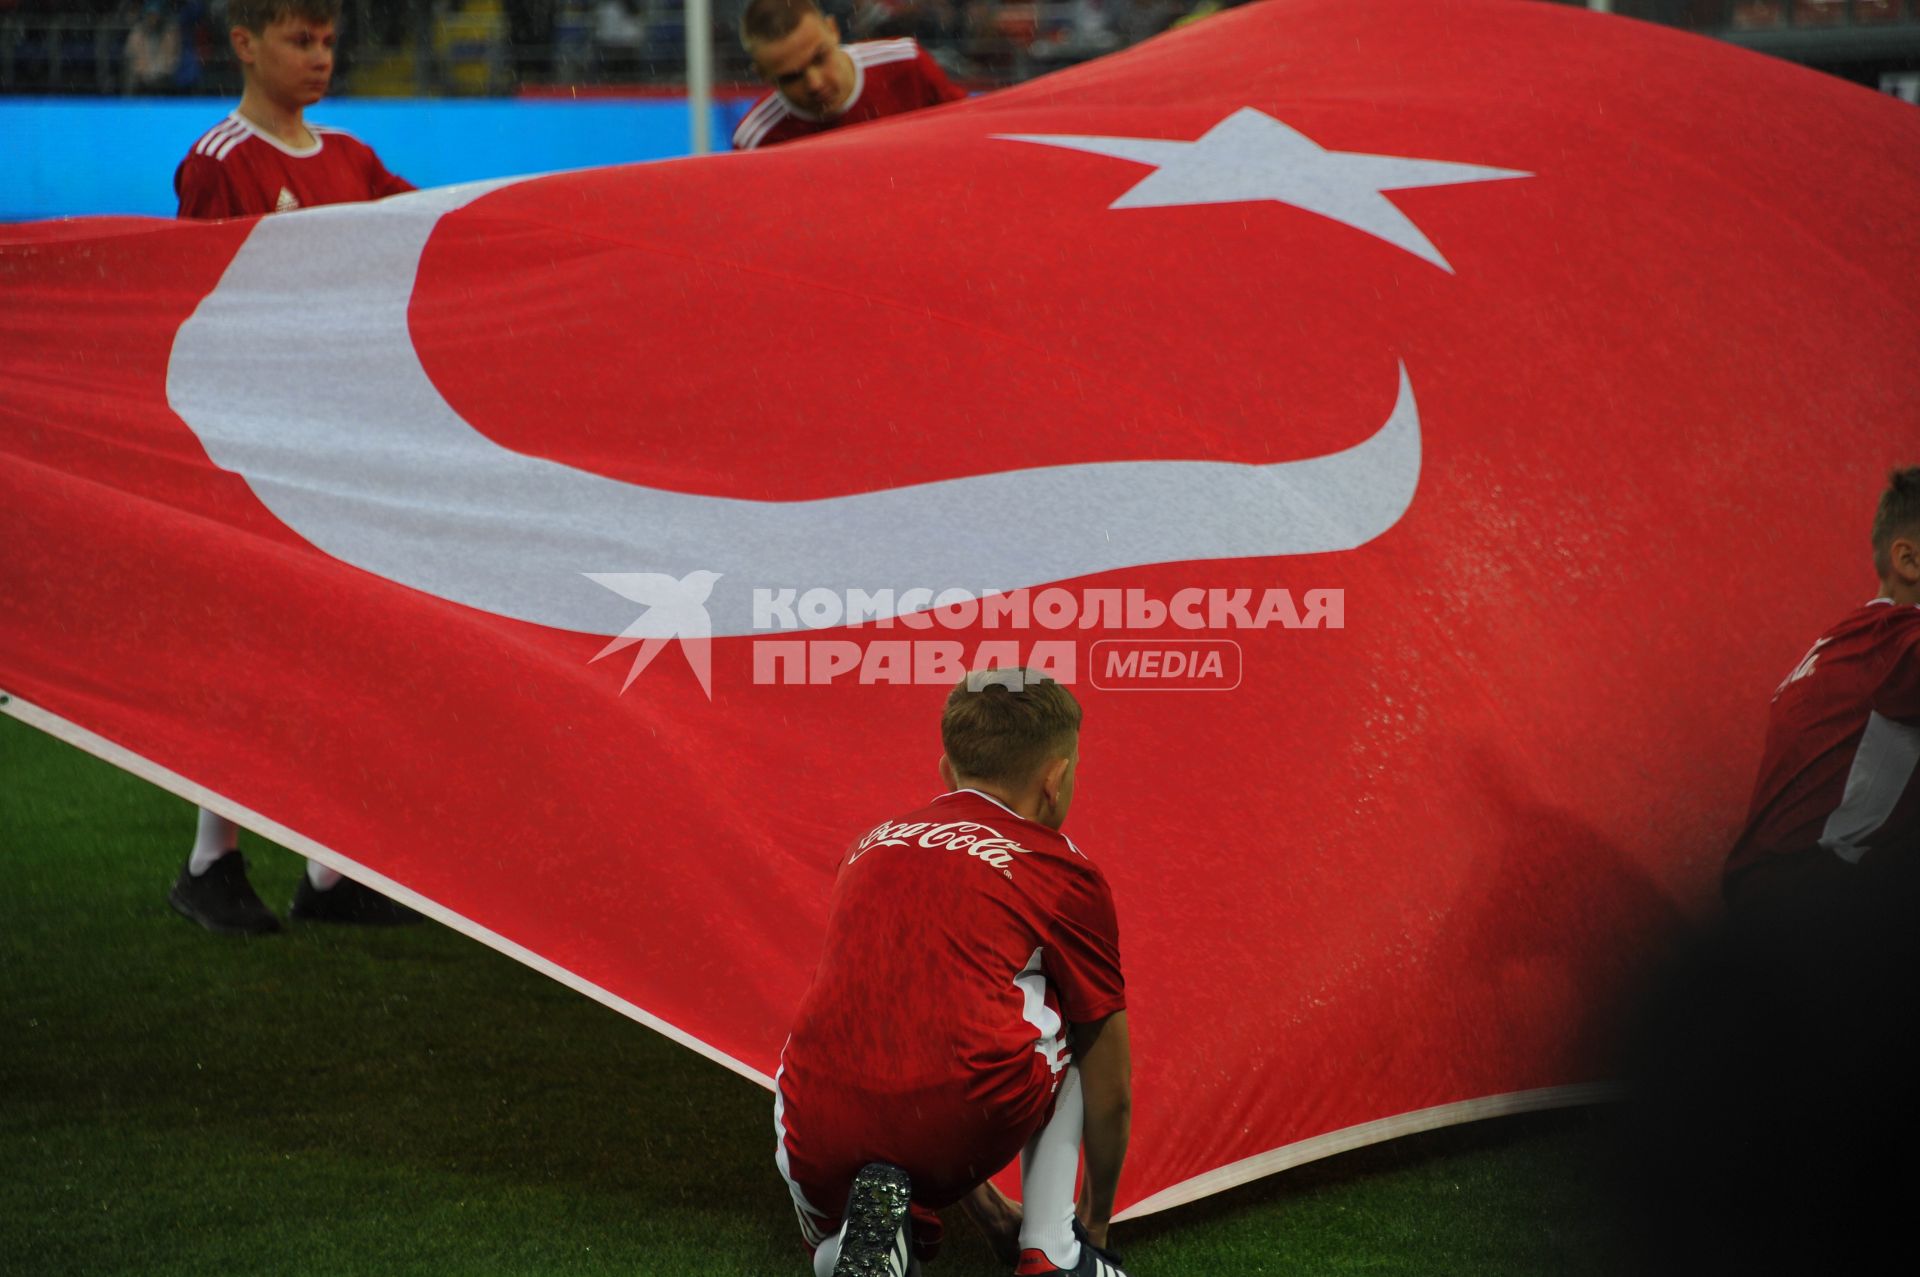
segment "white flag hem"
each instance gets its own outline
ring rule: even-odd
[[[494,949],[772,1091],[774,1079],[561,966],[308,837],[161,766],[131,750],[15,696],[0,694],[0,711],[146,781],[220,815],[249,830],[384,893],[428,917]]]

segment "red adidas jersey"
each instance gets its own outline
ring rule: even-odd
[[[1883,597],[1856,609],[1819,638],[1773,695],[1764,754],[1746,825],[1729,856],[1725,871],[1729,879],[1768,857],[1824,849],[1852,863],[1878,852],[1920,853],[1920,648],[1920,607],[1897,605]]]
[[[960,1096],[1014,1128],[1042,1115],[1069,1057],[1064,1025],[1098,1020],[1125,1007],[1113,896],[1101,871],[1059,832],[1025,819],[978,791],[960,790],[869,832],[850,847],[836,881],[822,958],[782,1055],[783,1087],[797,1107],[853,1093],[871,1100],[870,1112],[886,1112],[909,1096]]]
[[[733,146],[742,152],[853,124],[965,98],[965,92],[952,84],[931,57],[911,37],[888,40],[851,43],[843,47],[853,63],[855,80],[846,107],[836,116],[822,117],[798,108],[775,89],[757,101],[742,119],[733,136]]]
[[[178,217],[202,219],[247,216],[329,204],[364,201],[415,189],[411,184],[387,171],[371,148],[348,133],[319,126],[309,126],[315,140],[312,148],[297,150],[259,130],[236,111],[197,141],[176,170],[174,183],[179,202]]]

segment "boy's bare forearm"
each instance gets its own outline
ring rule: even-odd
[[[1079,1205],[1082,1221],[1095,1244],[1105,1247],[1119,1179],[1129,1143],[1131,1110],[1130,1046],[1124,1010],[1092,1024],[1076,1026],[1076,1043],[1084,1105],[1083,1152],[1087,1172]]]
[[[1123,1166],[1130,1135],[1130,1113],[1123,1107],[1117,1112],[1099,1116],[1088,1113],[1083,1139],[1086,1168],[1086,1181],[1082,1198],[1082,1220],[1095,1244],[1104,1247],[1113,1211],[1120,1173]]]

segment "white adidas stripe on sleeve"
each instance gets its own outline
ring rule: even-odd
[[[249,136],[249,131],[243,127],[236,130],[219,142],[211,152],[212,158],[223,161],[229,153]]]
[[[214,149],[237,131],[244,134],[244,128],[236,121],[230,118],[212,128],[199,139],[193,148],[194,154],[211,155]]]
[[[737,127],[733,139],[735,149],[749,150],[756,146],[770,131],[790,114],[784,97],[777,92],[747,114]]]
[[[875,42],[848,46],[849,55],[868,67],[915,59],[919,51],[916,41],[909,39]]]

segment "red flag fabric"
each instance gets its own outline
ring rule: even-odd
[[[1827,621],[1871,591],[1864,528],[1881,473],[1919,442],[1920,114],[1889,98],[1705,40],[1548,4],[1275,0],[1012,90],[759,153],[548,176],[219,224],[84,220],[0,231],[0,543],[5,545],[0,678],[11,712],[407,899],[763,1083],[815,960],[834,865],[851,838],[937,793],[937,707],[958,667],[1011,654],[1072,677],[1088,714],[1072,833],[1115,887],[1136,1050],[1136,1126],[1121,1202],[1142,1214],[1368,1139],[1593,1094],[1612,1002],[1652,936],[1707,901],[1758,756],[1763,697]]]

